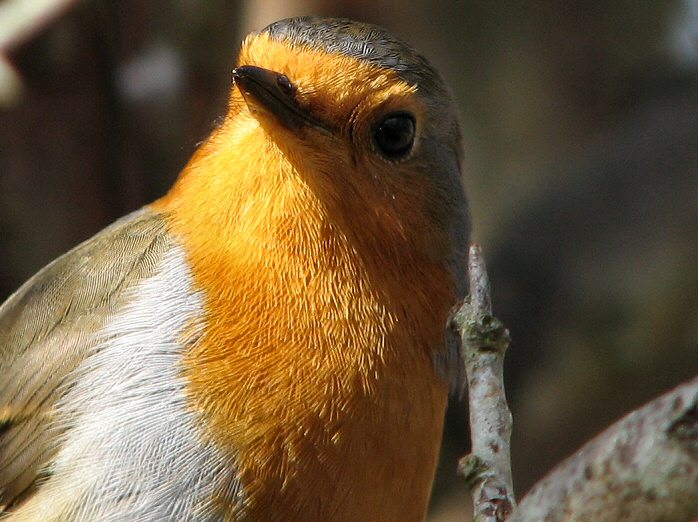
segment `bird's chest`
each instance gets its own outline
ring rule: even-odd
[[[220,317],[210,314],[208,322],[218,326],[202,340],[192,381],[215,434],[223,447],[230,448],[243,495],[241,506],[233,506],[233,513],[254,520],[418,520],[424,517],[439,448],[446,397],[446,383],[434,372],[434,354],[440,347],[445,314],[431,309],[418,312],[403,302],[397,307],[350,274],[323,276],[287,279],[281,286],[258,280],[243,296],[246,306]]]
[[[259,386],[257,393],[263,396],[247,399],[258,403],[242,415],[231,420],[232,431],[238,434],[235,443],[242,487],[250,502],[245,513],[255,520],[421,520],[425,513],[440,443],[446,395],[445,385],[437,378],[430,359],[410,357],[409,352],[420,348],[412,345],[390,346],[388,337],[377,342],[384,350],[356,357],[350,365],[334,365],[326,358],[316,360],[300,358],[286,365],[287,378],[275,378]],[[361,351],[357,345],[336,346],[347,351]],[[308,349],[322,349],[308,345]]]

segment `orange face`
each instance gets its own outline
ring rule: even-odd
[[[435,256],[449,256],[448,244],[452,226],[449,221],[453,209],[462,203],[462,188],[458,182],[438,172],[440,168],[458,172],[460,160],[459,135],[453,136],[456,123],[453,113],[445,115],[448,104],[434,101],[432,96],[409,84],[394,71],[355,58],[277,41],[265,33],[248,37],[240,53],[239,65],[255,65],[285,75],[296,89],[295,96],[299,106],[322,124],[323,128],[308,126],[301,129],[289,129],[280,124],[274,116],[254,109],[254,103],[247,104],[239,89],[232,89],[229,116],[198,154],[195,162],[198,166],[205,155],[212,166],[206,172],[217,172],[221,169],[267,172],[271,161],[281,175],[298,173],[334,218],[343,223],[348,234],[360,228],[362,234],[354,240],[363,242],[410,239],[412,249],[426,251]],[[415,121],[415,137],[411,153],[395,161],[388,159],[377,150],[374,138],[376,127],[387,116],[396,113],[412,114]],[[242,172],[229,172],[225,177],[217,176],[213,182],[225,211],[231,210],[230,204],[239,194]],[[237,169],[241,162],[249,165],[250,169]],[[248,150],[241,158],[240,149]],[[260,126],[265,132],[254,132]],[[206,198],[206,206],[213,200]]]

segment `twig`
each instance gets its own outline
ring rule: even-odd
[[[478,522],[502,522],[516,506],[511,475],[510,442],[512,419],[506,401],[503,379],[503,358],[510,341],[508,330],[492,315],[489,282],[480,246],[473,244],[469,250],[470,295],[452,315],[451,326],[461,338],[461,350],[467,377],[471,434],[471,453],[460,460],[459,469],[469,486],[474,504],[474,520]]]
[[[22,81],[19,74],[12,65],[6,53],[30,38],[72,6],[78,0],[5,0],[0,3],[0,107],[9,107],[17,103],[22,93]]]
[[[510,520],[515,521],[583,521],[606,522],[621,520],[645,521],[668,520],[698,520],[698,377],[626,416],[559,465],[527,494]]]

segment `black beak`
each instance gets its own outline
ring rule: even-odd
[[[295,130],[305,126],[324,127],[304,109],[298,103],[296,97],[296,87],[285,75],[259,67],[246,65],[235,68],[232,73],[234,82],[240,90],[250,110],[254,112],[261,112],[272,116],[280,123],[291,130]]]

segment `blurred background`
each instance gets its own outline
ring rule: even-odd
[[[195,148],[224,111],[239,42],[247,32],[289,15],[317,14],[345,16],[384,25],[422,50],[442,73],[459,101],[468,157],[466,176],[477,238],[484,246],[493,287],[495,312],[510,328],[514,339],[506,363],[507,391],[514,416],[513,462],[517,492],[521,495],[548,469],[618,417],[698,372],[698,0],[525,2],[348,0],[344,1],[286,0],[210,1],[2,0],[0,4],[0,302],[46,263],[122,215],[163,194]],[[442,461],[432,501],[431,521],[465,520],[469,512],[466,488],[455,475],[456,460],[468,450],[467,411],[454,400],[447,419]]]

